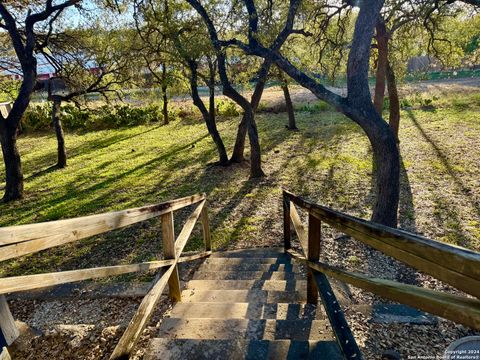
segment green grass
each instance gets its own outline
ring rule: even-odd
[[[296,113],[300,131],[292,132],[285,129],[287,114],[262,114],[257,116],[266,179],[248,180],[248,162],[225,168],[210,165],[216,160],[216,150],[201,120],[176,121],[167,126],[147,126],[83,133],[66,133],[69,166],[64,170],[54,170],[50,168],[55,162],[55,139],[53,133],[27,135],[19,139],[25,174],[25,198],[17,202],[0,205],[0,226],[47,221],[140,206],[203,192],[208,194],[214,248],[280,244],[282,240],[281,188],[285,187],[318,202],[367,219],[374,199],[372,177],[371,152],[366,136],[357,125],[334,112],[324,109],[320,111]],[[402,172],[401,226],[428,236],[479,249],[480,217],[477,205],[480,154],[475,145],[479,143],[480,133],[478,94],[461,99],[467,106],[456,106],[453,99],[443,99],[442,106],[434,111],[414,110],[402,112],[401,144],[404,168]],[[128,228],[3,263],[0,275],[25,274],[93,266],[136,262],[158,258],[161,253],[160,224],[157,219]],[[233,144],[239,117],[219,119],[219,129],[230,152]],[[196,228],[186,250],[196,250],[202,247],[201,231]],[[190,209],[186,209],[175,214],[177,235]],[[4,179],[3,162],[0,166],[0,188]]]

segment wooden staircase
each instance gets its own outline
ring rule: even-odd
[[[162,269],[111,354],[110,360],[128,359],[147,325],[167,284],[170,297],[176,304],[167,318],[163,320],[156,338],[149,343],[145,355],[145,359],[340,359],[359,359],[363,358],[329,280],[335,280],[365,290],[383,298],[428,312],[478,330],[480,323],[480,253],[360,219],[306,200],[283,190],[284,248],[253,249],[212,253],[208,212],[205,194],[191,196],[162,203],[119,211],[57,221],[0,228],[0,262],[69,243],[158,217],[162,225],[163,259],[127,264],[0,278],[0,359],[8,358],[8,348],[19,335],[5,296],[10,293],[26,291],[75,282],[149,270]],[[424,288],[354,272],[329,264],[329,259],[320,258],[322,243],[322,228],[324,224],[466,293],[469,297]],[[208,257],[182,293],[178,273],[178,264]],[[205,250],[189,255],[182,254],[197,222],[201,222]],[[178,235],[174,234],[174,212],[188,206],[195,206]],[[309,216],[305,225],[297,207]],[[300,247],[291,245],[295,235]]]
[[[323,307],[306,303],[306,270],[300,265],[292,263],[291,257],[284,253],[283,248],[269,248],[267,249],[253,249],[214,253],[200,267],[182,293],[182,301],[177,303],[161,324],[157,337],[151,341],[146,351],[145,359],[328,359],[343,359],[342,355]]]

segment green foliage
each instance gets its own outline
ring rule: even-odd
[[[12,80],[5,78],[0,80],[0,102],[5,102],[12,101],[17,97],[20,84],[20,82],[16,80]]]
[[[217,113],[217,114],[222,116],[229,117],[234,117],[239,115],[240,114],[235,103],[233,101],[226,99],[221,99],[217,101],[217,107],[216,105]]]
[[[126,105],[104,105],[95,109],[83,109],[69,104],[62,106],[62,111],[61,120],[65,128],[70,129],[78,129],[93,130],[110,129],[148,124],[164,121],[159,105],[151,105],[143,107],[133,107]],[[47,105],[39,105],[30,107],[25,114],[22,120],[22,126],[25,131],[31,131],[46,130],[51,127],[51,107],[48,103]],[[178,110],[172,110],[169,110],[170,121],[178,119]]]
[[[41,106],[34,106],[29,108],[25,113],[22,119],[22,129],[25,131],[34,131],[46,129],[50,127],[51,121],[51,106],[39,105]]]
[[[296,111],[314,113],[320,112],[331,111],[333,110],[333,107],[327,103],[323,101],[319,100],[319,101],[310,102],[306,103],[302,103],[298,105],[295,105],[294,107]]]
[[[433,109],[435,105],[434,102],[435,102],[440,99],[435,95],[431,96],[427,94],[428,95],[423,95],[418,92],[415,92],[412,96],[408,96],[404,98],[400,101],[400,104],[401,108],[412,108],[417,107],[424,108]]]

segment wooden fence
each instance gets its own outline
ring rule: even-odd
[[[464,248],[436,241],[404,231],[384,226],[341,213],[320,205],[312,203],[285,190],[283,196],[284,218],[284,244],[286,251],[310,267],[307,282],[307,297],[309,302],[316,302],[319,285],[319,274],[323,274],[397,302],[402,303],[470,327],[479,330],[480,324],[480,254]],[[414,268],[430,275],[472,296],[461,296],[378,278],[373,278],[360,273],[352,272],[319,261],[319,253],[321,246],[321,226],[322,222]],[[300,241],[304,256],[291,249],[291,223]],[[302,224],[295,205],[308,212],[308,228]]]
[[[33,275],[0,278],[0,348],[11,344],[19,335],[5,298],[5,294],[84,280],[162,268],[164,272],[158,275],[156,281],[141,303],[110,358],[115,359],[127,358],[148,322],[164,289],[168,283],[170,297],[175,301],[180,301],[181,291],[177,264],[183,262],[205,257],[211,255],[210,234],[206,198],[204,194],[179,199],[159,204],[126,210],[70,219],[41,223],[0,228],[0,261],[22,256],[110,231],[156,217],[161,217],[164,260],[145,262],[133,264],[100,267]],[[199,218],[202,224],[205,247],[205,251],[194,255],[181,257],[182,252]],[[173,211],[198,203],[197,207],[188,218],[175,240]],[[8,356],[5,350],[1,356]]]

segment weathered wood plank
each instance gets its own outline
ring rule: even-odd
[[[181,208],[203,200],[205,195],[195,195],[190,197],[180,199],[156,205],[122,211],[64,220],[41,223],[0,228],[0,244],[12,244],[0,247],[0,261],[6,260],[68,243],[99,234],[123,227],[155,217]]]
[[[11,358],[7,348],[6,347],[2,347],[4,348],[0,349],[1,353],[0,351],[0,360],[11,360]]]
[[[386,298],[442,317],[478,330],[480,330],[480,302],[476,299],[440,292],[383,279],[369,277],[363,274],[350,272],[319,262],[314,263],[309,261],[303,256],[290,249],[289,254],[306,264],[313,269],[325,274],[331,277],[350,284]]]
[[[284,249],[287,250],[291,248],[291,224],[290,205],[290,201],[287,197],[283,196],[283,216],[284,238]]]
[[[395,247],[371,237],[363,233],[351,228],[340,225],[336,228],[343,231],[347,234],[384,253],[397,259],[421,271],[429,274],[440,280],[444,281],[465,292],[480,298],[480,280],[475,279],[443,266],[443,264],[438,264],[411,253]]]
[[[355,339],[345,318],[343,312],[327,277],[321,272],[314,271],[314,278],[317,285],[324,309],[325,309],[339,346],[343,353],[345,359],[356,359],[361,360],[363,357],[359,349]]]
[[[208,210],[207,206],[205,205],[204,209],[202,210],[201,217],[203,235],[205,246],[205,250],[207,251],[211,251],[211,237],[209,221]]]
[[[162,231],[163,254],[165,259],[175,259],[176,256],[175,251],[174,221],[173,212],[171,212],[161,215]],[[181,301],[181,295],[180,282],[178,268],[176,264],[168,281],[170,298],[174,301]]]
[[[71,235],[72,239],[69,241],[99,234],[126,226],[152,218],[199,202],[205,199],[205,194],[195,195],[158,204],[118,211],[69,219],[40,223],[5,227],[0,228],[0,245],[5,245],[51,237],[51,236],[62,235],[62,236]]]
[[[203,209],[205,204],[205,200],[203,200],[197,207],[195,210],[186,221],[181,231],[176,240],[175,245],[175,249],[177,256],[182,253],[184,247],[189,238],[200,215]]]
[[[136,313],[133,317],[109,359],[128,359],[130,353],[149,320],[158,301],[174,269],[172,264],[168,269],[155,284],[142,301]]]
[[[56,285],[92,279],[124,274],[129,273],[156,269],[168,266],[173,264],[175,260],[165,260],[140,263],[136,264],[109,266],[58,272],[32,275],[10,277],[6,278],[0,278],[0,294],[24,291],[37,289]],[[201,252],[203,253],[188,256],[180,257],[178,261],[179,263],[202,258],[209,256],[212,252]]]
[[[130,322],[126,330],[119,341],[112,354],[110,359],[127,359],[149,320],[158,301],[173,271],[178,260],[178,256],[173,263],[148,293],[142,301],[136,313]],[[197,207],[187,220],[176,241],[175,254],[181,254],[192,231],[204,207],[205,201],[204,199]]]
[[[364,242],[369,241],[369,245],[383,251],[387,254],[412,266],[417,267],[423,263],[421,270],[460,289],[478,297],[480,286],[470,286],[480,280],[480,254],[471,250],[456,246],[436,241],[400,230],[391,228],[340,213],[320,205],[314,204],[285,191],[284,195],[297,205],[304,208],[330,225]],[[464,282],[453,273],[458,273],[465,276],[464,280],[469,282]],[[385,245],[380,248],[380,243]]]
[[[319,259],[320,248],[321,234],[321,223],[319,219],[309,214],[308,225],[308,246],[307,257],[309,261],[313,262],[317,262]],[[307,275],[307,302],[311,304],[318,304],[318,291],[315,280],[313,274],[313,272],[309,267]]]
[[[19,335],[19,331],[16,325],[13,317],[11,313],[6,299],[4,295],[0,295],[0,321],[1,335],[7,344],[1,344],[1,346],[10,345],[17,339]]]
[[[294,205],[291,202],[290,207],[290,212],[291,220],[303,251],[306,255],[307,254],[308,248],[308,233],[304,226],[298,213]]]

